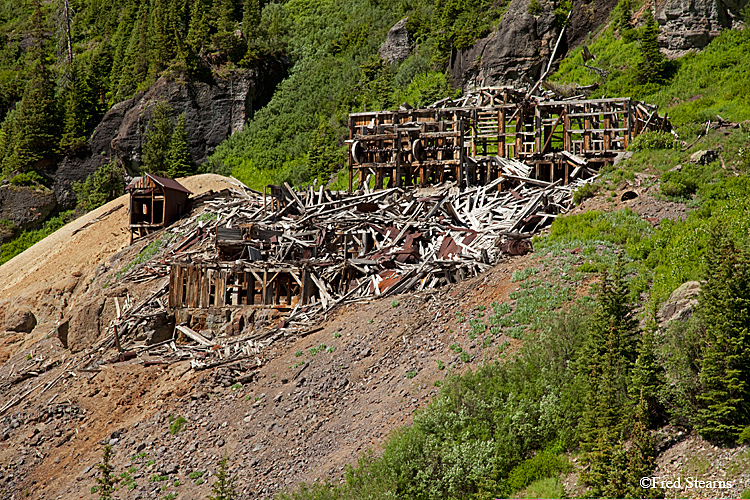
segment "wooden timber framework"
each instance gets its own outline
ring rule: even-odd
[[[196,264],[175,263],[170,266],[169,304],[170,308],[199,308],[239,306],[255,306],[261,308],[292,309],[298,304],[305,305],[316,300],[321,295],[318,278],[311,272],[308,266],[303,266],[242,262],[208,262]],[[323,294],[328,295],[323,288]]]
[[[414,185],[425,186],[454,180],[462,186],[483,185],[499,178],[504,159],[512,158],[532,166],[534,178],[549,182],[560,180],[567,184],[571,178],[592,176],[601,166],[612,163],[617,155],[625,150],[632,140],[643,131],[671,130],[668,118],[658,116],[656,107],[628,98],[577,100],[547,100],[519,97],[518,92],[505,89],[488,95],[480,105],[469,106],[355,113],[349,116],[349,190],[352,191],[355,175],[360,186],[373,177],[376,189]]]

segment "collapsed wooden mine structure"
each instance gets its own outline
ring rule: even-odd
[[[255,306],[261,308],[291,309],[298,304],[307,305],[317,293],[307,266],[242,262],[208,262],[197,264],[173,263],[170,269],[169,304],[170,308],[199,308],[239,306]]]
[[[500,177],[504,159],[513,158],[533,167],[533,178],[551,183],[561,178],[566,185],[573,178],[588,178],[602,166],[612,163],[618,154],[624,151],[635,137],[646,130],[671,130],[667,118],[658,116],[656,107],[629,98],[553,100],[527,96],[513,89],[480,89],[480,98],[462,102],[445,100],[430,108],[354,113],[349,116],[349,191],[353,188],[355,175],[360,186],[371,175],[377,188],[396,186],[425,186],[453,180],[464,186],[483,185]]]

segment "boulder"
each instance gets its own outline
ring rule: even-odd
[[[385,42],[383,43],[378,52],[381,58],[391,64],[402,61],[408,58],[411,54],[410,37],[406,27],[408,18],[404,18],[399,21],[390,29]]]
[[[20,333],[29,333],[33,330],[37,323],[36,317],[30,309],[22,306],[8,311],[5,315],[5,330]]]
[[[706,165],[718,159],[718,152],[714,150],[701,150],[697,151],[690,156],[690,162],[700,165]]]
[[[67,330],[67,347],[74,353],[85,349],[91,346],[99,336],[100,332],[100,315],[105,303],[105,298],[96,298],[85,302],[72,313]]]
[[[700,282],[696,281],[690,281],[683,284],[670,294],[669,298],[662,307],[659,313],[659,318],[661,323],[666,323],[675,320],[680,320],[685,321],[691,317],[693,313],[695,305],[697,305],[697,299],[700,289]]]

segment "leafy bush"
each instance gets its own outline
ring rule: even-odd
[[[673,135],[669,132],[657,131],[647,131],[635,137],[630,144],[628,149],[632,151],[647,151],[661,149],[670,149],[674,148],[676,143]]]
[[[576,188],[573,194],[572,200],[575,205],[579,205],[583,201],[590,198],[594,197],[598,193],[600,186],[598,183],[588,182]]]
[[[698,180],[688,172],[674,172],[670,171],[665,173],[662,177],[662,183],[660,189],[663,195],[674,198],[688,198],[695,194],[698,188]]]

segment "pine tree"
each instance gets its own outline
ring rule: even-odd
[[[717,230],[712,235],[713,246],[708,250],[706,259],[705,283],[701,288],[697,313],[704,329],[705,345],[699,377],[703,392],[696,397],[701,407],[698,418],[698,430],[706,439],[730,442],[735,440],[750,422],[750,255],[737,249],[731,238],[723,230]]]
[[[36,169],[40,161],[57,152],[59,137],[57,109],[52,78],[46,63],[45,35],[44,20],[40,3],[36,0],[34,4],[34,13],[31,20],[32,26],[33,45],[31,52],[32,60],[23,97],[17,108],[15,120],[15,151],[16,163],[23,169]]]
[[[142,86],[148,82],[149,68],[148,56],[149,52],[148,37],[148,18],[149,14],[148,3],[143,2],[133,23],[132,28],[124,54],[115,97],[115,101],[124,100],[131,96]]]
[[[120,479],[115,475],[113,474],[114,468],[111,463],[112,447],[110,444],[106,444],[103,449],[103,458],[101,463],[97,464],[100,474],[97,480],[98,485],[97,492],[98,490],[100,500],[111,500],[116,486]]]
[[[249,45],[257,38],[261,19],[261,12],[259,0],[244,0],[243,5],[242,32],[244,38]]]
[[[632,399],[640,398],[646,408],[641,412],[641,416],[649,426],[657,422],[661,417],[663,409],[659,399],[659,395],[664,383],[664,376],[663,369],[656,360],[654,338],[658,328],[655,310],[652,310],[650,318],[637,344],[637,356],[632,373],[632,379],[630,383],[630,393]]]
[[[204,57],[208,49],[208,45],[215,21],[213,14],[213,7],[212,0],[194,0],[190,12],[190,21],[188,30],[187,41],[188,48],[199,58]]]
[[[642,28],[640,37],[642,60],[639,64],[637,69],[638,79],[643,83],[659,83],[663,81],[666,73],[666,57],[659,51],[658,42],[659,26],[650,9],[646,9],[645,18],[645,26]]]
[[[664,492],[658,488],[652,488],[646,489],[642,488],[640,482],[641,478],[651,476],[655,468],[655,458],[654,439],[649,432],[649,410],[645,400],[641,397],[635,411],[634,425],[630,435],[630,447],[624,454],[625,479],[624,486],[621,496],[625,498],[664,498]]]
[[[190,151],[185,121],[185,115],[183,112],[178,119],[177,125],[172,133],[168,148],[167,156],[168,176],[172,178],[185,177],[194,174],[195,168]]]
[[[219,461],[219,469],[216,475],[217,479],[212,488],[213,495],[208,496],[209,500],[233,500],[236,498],[237,494],[234,487],[235,478],[228,473],[227,466],[228,459],[226,455]]]
[[[235,34],[238,28],[238,23],[235,17],[235,9],[234,0],[215,0],[215,8],[217,13],[216,26],[216,32],[212,37],[212,44],[218,50],[220,57],[231,60],[235,60],[239,54],[240,41]]]
[[[600,434],[609,432],[609,428],[622,426],[622,417],[627,412],[628,400],[628,384],[631,370],[635,361],[635,335],[638,327],[628,296],[628,288],[624,278],[622,262],[619,260],[612,273],[603,277],[600,291],[597,297],[597,308],[589,325],[586,338],[579,357],[577,371],[584,381],[588,409],[583,413],[582,433],[583,447],[585,451],[592,450],[599,440]]]
[[[168,170],[167,154],[172,136],[174,126],[171,118],[172,110],[170,106],[164,101],[159,101],[152,109],[151,118],[144,136],[144,144],[142,154],[142,170],[148,172],[158,175],[166,175]]]
[[[149,68],[148,73],[152,75],[160,73],[172,59],[175,55],[173,42],[174,38],[174,29],[170,14],[171,11],[169,3],[162,0],[151,0],[150,10],[150,14],[148,18],[148,43],[149,47],[148,54]]]
[[[75,150],[85,144],[88,134],[93,128],[99,116],[98,109],[99,98],[91,85],[88,72],[81,69],[78,65],[74,65],[71,82],[65,101],[62,137],[60,141],[60,147],[64,150]]]

